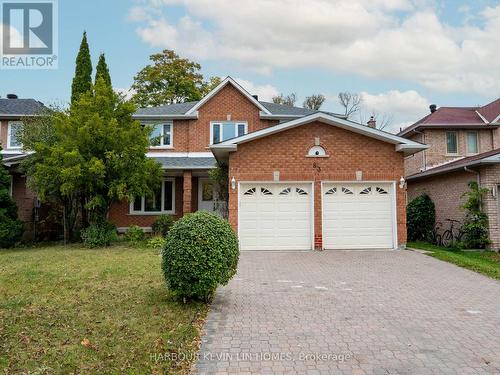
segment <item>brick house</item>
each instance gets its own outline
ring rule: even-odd
[[[2,148],[3,164],[8,167],[11,175],[11,194],[18,207],[18,216],[26,224],[26,239],[30,239],[33,232],[34,215],[38,213],[40,206],[36,197],[26,186],[26,176],[22,174],[19,168],[19,163],[27,155],[22,150],[22,145],[16,140],[16,133],[22,124],[21,119],[26,117],[38,115],[44,108],[44,104],[33,99],[21,99],[13,94],[8,94],[6,98],[0,98],[0,145]]]
[[[120,202],[110,207],[109,218],[121,231],[134,224],[148,230],[159,214],[169,214],[178,217],[197,210],[215,211],[217,206],[217,187],[209,178],[209,171],[216,166],[216,160],[227,164],[229,168],[229,202],[222,202],[228,205],[229,221],[239,235],[241,249],[283,249],[398,248],[406,243],[405,188],[400,182],[404,174],[404,157],[427,148],[424,144],[347,120],[341,116],[331,113],[281,105],[260,101],[228,77],[200,101],[139,109],[134,116],[140,123],[153,125],[156,142],[149,150],[147,156],[155,159],[162,165],[165,175],[160,189],[151,197],[138,197],[131,202]]]
[[[436,220],[445,230],[449,226],[447,219],[463,221],[464,213],[460,206],[464,203],[463,193],[468,190],[468,184],[472,179],[490,190],[484,201],[484,209],[489,217],[489,230],[492,250],[500,250],[499,210],[498,189],[500,181],[500,98],[490,103],[481,107],[442,107],[430,106],[430,114],[403,130],[398,135],[409,139],[427,144],[429,148],[405,158],[405,168],[407,184],[408,198],[410,200],[425,192],[431,197],[436,206]]]

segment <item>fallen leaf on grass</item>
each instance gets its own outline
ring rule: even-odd
[[[93,350],[97,350],[97,347],[90,342],[91,341],[86,338],[84,338],[81,343],[81,345],[85,347]]]

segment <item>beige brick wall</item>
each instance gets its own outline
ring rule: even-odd
[[[421,134],[417,133],[408,138],[424,143],[428,145],[428,149],[410,156],[405,159],[405,171],[407,176],[418,172],[424,169],[424,167],[428,168],[459,158],[467,156],[466,135],[469,130],[465,129],[457,129],[458,141],[458,153],[455,155],[447,155],[446,150],[446,134],[447,130],[443,129],[423,129]],[[494,136],[498,130],[484,129],[478,131],[479,153],[485,152],[491,150],[495,147]]]
[[[486,187],[490,190],[485,196],[483,208],[487,214],[489,219],[489,228],[490,240],[492,241],[491,248],[497,251],[500,249],[500,220],[498,191],[497,188],[500,184],[500,165],[485,166],[480,168],[481,176],[480,180],[482,187]]]
[[[442,228],[447,229],[449,224],[445,219],[452,219],[462,221],[464,217],[464,211],[460,207],[465,200],[462,196],[464,192],[468,190],[468,183],[477,179],[476,175],[472,173],[463,171],[459,171],[418,180],[414,182],[408,180],[407,194],[409,202],[416,197],[426,192],[434,202],[436,211],[436,223],[441,223]]]

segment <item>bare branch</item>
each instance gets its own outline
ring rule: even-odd
[[[359,112],[361,107],[362,101],[362,97],[359,93],[342,92],[338,94],[339,102],[344,109],[344,114],[347,118],[351,118],[354,114]]]

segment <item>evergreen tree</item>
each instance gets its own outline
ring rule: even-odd
[[[103,78],[104,82],[110,87],[112,87],[111,79],[108,67],[106,62],[104,53],[101,53],[99,57],[98,63],[96,67],[95,83],[97,83],[98,78]]]
[[[23,224],[17,217],[17,207],[15,203],[12,199],[9,192],[11,182],[9,174],[5,167],[2,164],[3,157],[0,153],[0,248],[11,247],[19,240],[23,232]]]
[[[81,95],[91,90],[92,88],[92,66],[88,42],[86,32],[84,32],[79,51],[77,56],[76,61],[75,75],[72,82],[71,104],[78,100]]]

